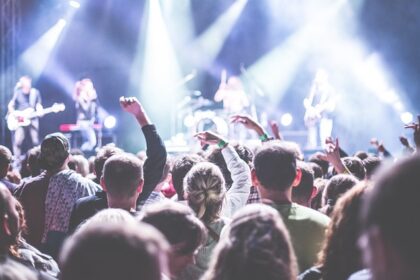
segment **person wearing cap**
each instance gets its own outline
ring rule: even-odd
[[[62,133],[54,133],[46,136],[41,145],[40,163],[47,170],[55,170],[55,174],[50,177],[49,183],[45,199],[45,208],[44,227],[42,237],[42,243],[45,251],[49,253],[53,256],[56,256],[68,229],[71,211],[77,199],[87,196],[92,195],[101,189],[99,185],[75,172],[68,167],[70,152],[70,147],[68,139]]]
[[[67,165],[70,154],[70,147],[68,139],[62,133],[54,133],[46,136],[42,142],[41,147],[41,151],[39,160],[41,167],[44,171],[39,175],[23,183],[18,189],[15,194],[23,206],[27,214],[27,219],[28,233],[25,237],[29,243],[38,248],[55,254],[67,230],[70,213],[75,201],[79,198],[90,195],[100,190],[100,186],[69,169]],[[51,238],[57,240],[51,243]]]

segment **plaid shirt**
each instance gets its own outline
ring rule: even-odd
[[[46,243],[47,236],[50,231],[65,233],[68,231],[69,222],[72,209],[77,199],[87,196],[92,195],[101,189],[97,184],[90,180],[82,177],[81,175],[71,170],[64,170],[51,177],[48,188],[45,203],[45,216],[43,237],[42,242]]]
[[[260,196],[258,192],[256,187],[252,186],[251,187],[250,194],[248,200],[247,199],[247,204],[258,203],[262,202],[261,201]]]

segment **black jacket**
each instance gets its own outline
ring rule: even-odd
[[[138,205],[144,203],[148,198],[160,180],[166,163],[167,155],[166,149],[162,140],[156,130],[155,125],[145,125],[142,129],[146,142],[146,148],[147,159],[146,159],[143,167],[144,173],[144,183],[143,190],[138,199],[137,203]],[[105,191],[100,191],[94,195],[82,198],[81,198],[76,202],[71,215],[68,234],[71,234],[82,222],[96,214],[99,211],[107,208],[107,199]]]

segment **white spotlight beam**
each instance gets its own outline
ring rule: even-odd
[[[32,45],[21,55],[18,62],[18,66],[21,71],[30,75],[33,79],[37,79],[42,73],[48,61],[50,56],[54,49],[67,22],[63,19],[61,19],[45,33]]]
[[[301,64],[307,56],[309,50],[313,47],[313,43],[318,41],[324,37],[325,33],[333,18],[337,16],[339,12],[345,5],[347,0],[338,0],[325,11],[314,16],[307,24],[284,40],[281,44],[265,55],[247,69],[247,71],[259,85],[263,85],[263,89],[272,99],[275,104],[281,100],[288,87],[289,87]]]
[[[160,1],[154,0],[148,0],[146,4],[144,23],[140,34],[145,34],[139,40],[138,50],[131,70],[131,90],[138,94],[139,98],[146,107],[153,120],[163,126],[171,120],[171,112],[180,98],[178,94],[182,91],[183,85],[179,85],[183,75],[182,75],[176,53],[174,48],[165,22],[161,10]]]
[[[192,48],[187,51],[190,53],[193,65],[197,67],[204,67],[208,65],[216,58],[223,46],[226,39],[232,30],[248,1],[249,0],[238,0],[233,4],[231,5],[227,11],[223,14],[202,34],[192,43]]]

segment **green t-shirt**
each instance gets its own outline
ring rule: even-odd
[[[290,204],[271,204],[281,215],[285,224],[288,229],[294,249],[298,263],[300,272],[304,271],[312,266],[316,263],[318,254],[320,252],[325,236],[325,231],[330,221],[329,217],[315,210],[294,203]]]

